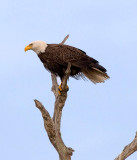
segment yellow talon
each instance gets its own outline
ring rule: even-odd
[[[62,81],[58,88],[58,94],[61,95],[62,89]],[[66,91],[70,90],[69,89],[68,85],[66,88]]]
[[[58,94],[61,95],[62,89],[62,81],[58,88]]]
[[[60,92],[61,90],[62,92],[62,83],[61,83],[58,88]]]

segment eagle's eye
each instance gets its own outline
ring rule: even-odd
[[[32,46],[34,44],[30,43],[29,46]]]

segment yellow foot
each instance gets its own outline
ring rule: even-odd
[[[62,89],[63,91],[62,86],[62,81],[58,88],[58,94],[61,95]],[[70,90],[69,89],[68,85],[66,88],[66,91]]]
[[[61,95],[62,89],[62,81],[58,88],[58,94]]]

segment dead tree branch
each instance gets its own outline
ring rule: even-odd
[[[69,62],[68,65],[65,75],[63,79],[62,86],[62,91],[60,96],[58,93],[58,85],[56,76],[53,74],[51,74],[52,82],[52,90],[55,96],[55,100],[54,111],[53,118],[51,118],[48,112],[44,107],[38,100],[34,100],[35,102],[36,107],[39,109],[42,115],[44,122],[44,126],[50,140],[50,141],[57,151],[59,155],[60,160],[71,160],[71,157],[74,151],[72,148],[67,148],[62,139],[61,134],[60,128],[61,122],[62,111],[65,104],[65,102],[67,98],[67,92],[68,90],[67,85],[67,81],[69,77],[71,69],[71,65]],[[64,44],[67,39],[69,36],[68,34],[60,44]]]
[[[69,36],[68,34],[60,44],[64,44],[69,37]]]
[[[125,147],[120,155],[116,158],[114,159],[117,160],[124,160],[132,154],[137,151],[137,131],[134,139],[129,145],[125,146]]]

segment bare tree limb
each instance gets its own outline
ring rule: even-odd
[[[42,115],[44,122],[44,126],[48,134],[49,140],[50,138],[51,143],[54,143],[55,141],[55,135],[56,137],[55,133],[55,129],[54,124],[48,112],[44,107],[39,101],[35,99],[34,101],[36,106],[40,111]]]
[[[68,38],[69,36],[69,34],[68,34],[60,44],[64,44]]]
[[[34,100],[35,102],[36,107],[39,109],[42,115],[44,122],[44,126],[50,140],[50,141],[57,151],[59,155],[60,160],[71,160],[71,157],[74,151],[72,148],[68,148],[64,143],[61,136],[60,125],[61,127],[61,121],[62,111],[65,104],[65,102],[67,98],[67,92],[68,90],[67,85],[67,81],[69,77],[71,70],[71,65],[69,62],[68,65],[67,69],[63,78],[62,85],[62,91],[60,96],[58,93],[58,86],[57,79],[56,75],[52,74],[51,73],[52,83],[52,90],[55,96],[55,101],[53,118],[51,118],[48,112],[44,107],[38,100]],[[68,34],[60,44],[64,44],[67,39],[68,39],[69,35]]]
[[[125,147],[120,155],[116,158],[114,159],[117,160],[124,160],[132,154],[137,151],[137,131],[134,139],[129,145],[125,146]]]

